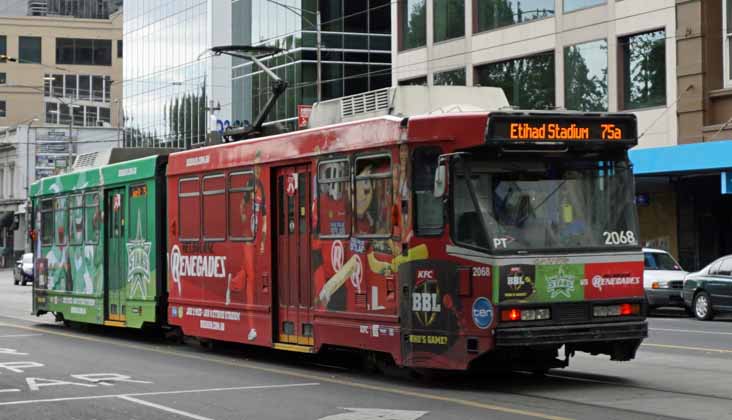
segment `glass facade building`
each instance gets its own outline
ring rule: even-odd
[[[322,100],[325,100],[391,86],[391,13],[389,0],[280,0],[275,3],[267,0],[232,1],[232,44],[278,47],[283,51],[262,61],[287,83],[288,87],[266,120],[271,123],[276,122],[288,129],[296,128],[298,105],[308,105],[317,101],[317,86],[316,9],[321,11],[321,65]],[[271,95],[270,78],[251,63],[241,60],[234,60],[232,68],[232,125],[253,122]]]
[[[270,96],[272,79],[248,62],[223,56],[214,56],[206,51],[213,46],[236,45],[273,46],[283,51],[262,61],[287,83],[288,87],[268,117],[268,122],[281,124],[288,129],[296,128],[297,105],[309,105],[317,100],[316,9],[321,11],[322,53],[322,100],[391,86],[391,13],[389,0],[126,0],[124,18],[124,100],[125,144],[130,147],[158,146],[180,148],[198,147],[205,144],[207,131],[254,121]]]
[[[125,132],[125,145],[129,147],[144,147],[153,146],[183,148],[195,147],[205,142],[207,119],[206,111],[207,101],[207,68],[208,58],[199,59],[199,55],[207,49],[209,11],[207,0],[161,0],[153,1],[129,0],[125,2],[124,28],[123,113]]]

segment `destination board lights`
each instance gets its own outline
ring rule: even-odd
[[[573,123],[568,126],[563,126],[557,123],[544,123],[540,124],[520,123],[510,123],[509,135],[510,139],[515,140],[591,140],[590,127],[582,127]],[[612,123],[601,124],[601,140],[619,140],[623,138],[623,134],[621,128]]]
[[[503,143],[508,142],[524,143],[559,142],[578,142],[609,143],[618,142],[635,144],[637,140],[637,124],[634,116],[625,114],[595,115],[558,114],[546,115],[526,115],[494,114],[489,117],[486,141]]]

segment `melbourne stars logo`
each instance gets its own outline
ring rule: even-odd
[[[129,296],[133,297],[138,290],[143,299],[147,297],[147,285],[150,279],[150,256],[151,242],[145,240],[142,233],[141,212],[142,211],[138,210],[136,236],[126,244],[128,253],[128,272]]]
[[[567,298],[570,298],[575,289],[575,276],[565,273],[563,268],[560,267],[556,275],[547,278],[547,290],[552,300],[560,296]]]

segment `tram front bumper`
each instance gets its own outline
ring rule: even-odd
[[[648,328],[646,320],[630,321],[599,323],[588,323],[568,325],[506,327],[498,326],[495,331],[495,347],[511,347],[560,345],[576,343],[617,342],[640,341],[648,336]]]

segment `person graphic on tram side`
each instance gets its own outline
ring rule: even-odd
[[[259,242],[259,255],[264,254],[265,248],[267,229],[266,197],[261,175],[259,153],[255,159],[254,176],[249,178],[246,192],[242,196],[239,207],[241,222],[245,227],[248,222],[252,238],[243,244],[243,257],[241,270],[235,276],[229,275],[229,283],[226,294],[226,304],[231,303],[231,292],[240,293],[245,291],[244,302],[250,303],[254,302],[255,278],[255,266],[256,246]]]
[[[369,178],[373,174],[377,174],[389,171],[388,162],[382,167],[375,168],[370,164],[366,165],[357,176],[360,177],[369,177],[365,179],[357,179],[356,184],[356,230],[358,234],[370,235],[375,234],[390,234],[389,228],[391,205],[391,192],[392,186],[389,178]]]

